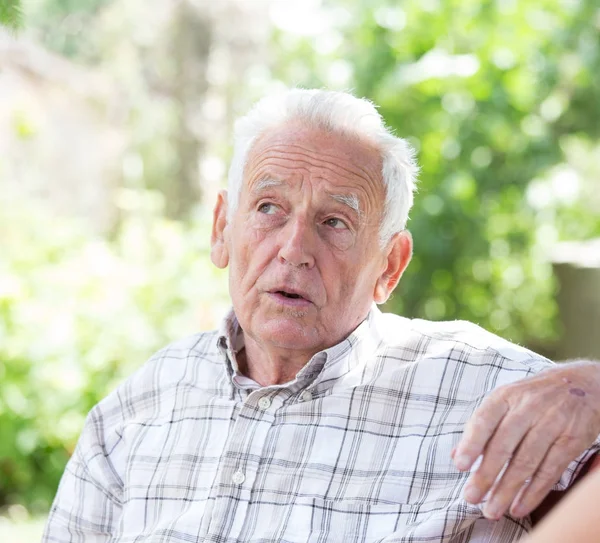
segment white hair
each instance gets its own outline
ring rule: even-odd
[[[386,197],[379,235],[382,248],[386,245],[394,234],[405,229],[409,211],[412,205],[418,170],[413,149],[407,141],[393,135],[383,122],[373,103],[366,99],[360,99],[348,93],[320,90],[290,89],[281,94],[262,98],[247,115],[236,121],[234,132],[234,149],[228,177],[229,219],[238,205],[248,154],[254,142],[270,128],[281,126],[290,121],[299,121],[305,125],[369,142],[378,150],[382,159],[382,176]]]

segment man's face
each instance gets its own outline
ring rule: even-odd
[[[379,230],[385,195],[381,175],[381,160],[376,150],[370,145],[297,124],[276,128],[260,138],[250,150],[238,206],[231,221],[226,223],[226,201],[222,193],[216,206],[213,233],[213,262],[220,267],[230,266],[229,287],[235,313],[245,334],[264,347],[289,350],[307,357],[344,339],[366,316],[373,301],[382,302],[389,296],[410,256],[410,239],[407,235],[384,250],[380,249]]]

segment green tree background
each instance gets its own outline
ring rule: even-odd
[[[304,26],[290,27],[289,2],[276,2],[264,49],[238,79],[233,74],[218,87],[228,98],[226,120],[244,111],[257,97],[282,84],[347,89],[375,101],[387,123],[416,147],[422,169],[416,202],[409,225],[415,240],[415,256],[387,309],[412,317],[472,320],[495,332],[550,355],[560,333],[549,253],[559,240],[585,240],[600,235],[600,8],[595,0],[425,0],[330,0],[317,7]],[[150,41],[134,42],[130,27],[114,25],[128,14],[125,0],[45,0],[35,4],[0,1],[0,21],[16,29],[23,11],[24,35],[73,63],[109,73],[115,69],[135,94],[125,123],[130,133],[125,172],[119,181],[117,219],[108,231],[97,233],[82,219],[55,216],[41,201],[2,201],[0,213],[0,506],[21,505],[34,512],[46,512],[88,409],[162,344],[207,325],[207,316],[227,304],[225,277],[212,268],[207,258],[211,201],[199,202],[191,213],[168,207],[183,147],[172,144],[181,129],[180,93],[156,99],[156,81],[141,77],[134,67],[151,65],[160,81],[178,77],[169,56],[161,57]],[[215,164],[225,164],[230,152],[227,137],[200,147]],[[36,130],[25,113],[11,127],[25,140]],[[126,70],[118,63],[126,50],[133,60]],[[140,11],[132,16],[134,29],[145,24]],[[137,162],[144,166],[135,176],[127,174]],[[130,49],[116,49],[115,43],[135,42]],[[173,45],[173,35],[160,38]]]
[[[0,4],[0,24],[1,24],[14,31],[20,28],[22,23],[22,9],[20,0],[3,0]]]

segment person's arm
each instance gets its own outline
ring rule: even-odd
[[[59,488],[50,512],[42,539],[42,543],[104,543],[111,541],[121,514],[122,483],[111,461],[110,453],[119,447],[120,439],[114,431],[106,432],[105,419],[97,406],[89,415],[76,449],[68,463],[60,483]]]
[[[600,362],[580,361],[555,366],[523,380],[498,388],[487,397],[469,421],[460,442],[453,453],[454,462],[460,470],[469,470],[480,455],[484,458],[466,485],[465,500],[476,505],[491,490],[491,494],[483,513],[489,518],[498,518],[508,511],[515,517],[524,517],[538,507],[573,460],[590,448],[600,433]],[[581,457],[577,466],[581,467],[599,447],[595,446]]]
[[[557,506],[521,543],[563,543],[567,542],[588,543],[598,543],[600,539],[600,518],[598,514],[598,501],[600,497],[600,471],[596,469],[590,471]]]

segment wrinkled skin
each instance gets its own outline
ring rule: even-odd
[[[383,249],[379,242],[379,231],[385,198],[379,153],[369,144],[298,124],[291,123],[273,129],[260,137],[249,152],[238,206],[232,217],[227,215],[227,194],[220,193],[214,216],[211,258],[218,267],[229,267],[229,288],[235,313],[244,332],[245,348],[240,359],[242,371],[262,385],[290,381],[315,353],[342,341],[365,319],[373,303],[382,303],[387,300],[410,259],[413,242],[407,232],[399,232]]]
[[[484,509],[485,517],[497,519],[507,512],[517,517],[528,515],[542,502],[571,461],[589,447],[600,433],[600,364],[593,362],[578,362],[556,366],[532,377],[496,389],[483,401],[466,426],[461,440],[453,452],[453,459],[458,469],[469,470],[479,456],[484,455],[481,464],[471,476],[465,489],[465,499],[472,504],[478,504],[489,490],[491,493]],[[507,461],[508,466],[501,479],[495,481]]]

